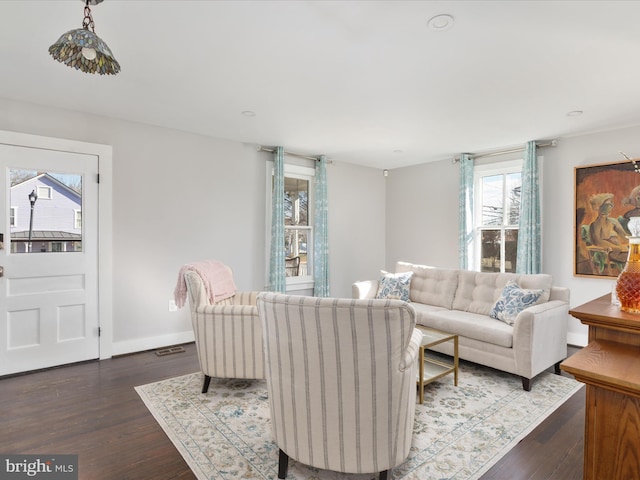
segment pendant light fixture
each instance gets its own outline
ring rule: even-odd
[[[94,23],[89,5],[97,5],[104,0],[86,0],[84,10],[84,16],[82,28],[71,30],[65,33],[48,49],[54,59],[69,66],[87,73],[115,75],[120,71],[120,66],[106,43],[95,34]]]

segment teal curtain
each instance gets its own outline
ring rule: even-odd
[[[314,288],[314,296],[319,297],[327,297],[330,295],[329,282],[329,264],[328,219],[327,184],[326,171],[326,157],[321,155],[316,163],[315,174],[315,195],[314,212],[315,216],[314,225],[314,262],[313,266]]]
[[[473,188],[474,162],[472,157],[468,154],[461,154],[460,159],[459,207],[459,261],[460,269],[464,270],[468,270],[472,264],[473,220]]]
[[[516,267],[516,272],[524,274],[535,274],[541,272],[541,260],[540,201],[538,167],[535,142],[531,141],[526,144],[523,162],[521,195]]]
[[[284,217],[284,147],[277,147],[274,156],[274,167],[272,201],[271,240],[269,275],[269,290],[276,292],[286,293],[285,252]]]

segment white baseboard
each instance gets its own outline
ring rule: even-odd
[[[588,335],[579,333],[571,333],[571,332],[567,334],[567,341],[568,345],[580,347],[585,347],[588,343]]]
[[[194,341],[194,336],[193,331],[186,331],[177,333],[136,339],[119,342],[114,342],[112,348],[112,355],[114,356],[161,348],[174,345],[192,342]]]

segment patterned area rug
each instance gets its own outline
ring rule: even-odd
[[[451,375],[426,386],[424,404],[416,406],[413,443],[408,459],[393,471],[393,479],[439,480],[448,479],[477,479],[524,437],[583,385],[573,379],[548,373],[541,374],[533,380],[531,393],[523,391],[519,377],[460,361],[459,387],[454,387]],[[265,381],[256,380],[212,379],[208,394],[201,394],[202,373],[196,373],[137,387],[136,391],[199,479],[277,479],[278,449],[271,437],[268,400]],[[322,480],[335,479],[362,480],[378,477],[371,475],[350,475],[309,468],[290,459],[287,479],[305,479]]]

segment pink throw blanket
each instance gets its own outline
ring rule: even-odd
[[[185,305],[187,296],[186,282],[184,276],[185,272],[190,271],[196,272],[202,279],[209,302],[212,304],[216,302],[233,296],[236,292],[236,286],[233,279],[232,270],[227,266],[221,262],[214,260],[207,260],[199,262],[183,265],[179,272],[177,283],[174,292],[174,298],[177,306],[181,308]]]

